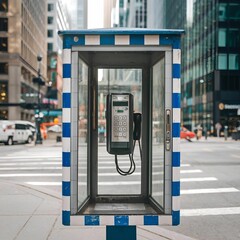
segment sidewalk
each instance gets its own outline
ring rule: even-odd
[[[106,240],[106,230],[104,226],[94,227],[79,227],[63,226],[61,222],[61,195],[50,191],[46,192],[46,189],[36,188],[31,188],[28,186],[16,183],[4,182],[0,181],[0,239],[9,240],[63,240],[67,239],[76,240]],[[151,227],[142,226],[137,228],[137,240],[144,240],[150,239],[157,240],[172,239],[181,240],[190,240],[191,238],[162,228],[157,226]]]

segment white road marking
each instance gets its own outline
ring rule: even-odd
[[[45,156],[41,155],[43,156],[10,156],[0,157],[0,160],[11,159],[31,159],[29,160],[33,159],[37,159],[42,160],[39,158],[54,158],[54,159],[58,158],[58,159],[63,157],[61,156],[57,156],[55,155],[51,156],[43,155]]]
[[[56,161],[52,162],[35,162],[21,163],[23,162],[19,163],[0,163],[0,166],[17,166],[32,165],[60,165],[63,163],[60,161],[58,162]]]
[[[43,167],[39,166],[41,167],[12,167],[0,168],[0,171],[11,171],[15,170],[13,171],[18,170],[60,170],[63,168],[61,167]]]
[[[239,192],[239,190],[235,188],[212,188],[210,189],[196,189],[182,190],[180,191],[181,195],[190,194],[198,194],[215,193],[224,193],[235,192]]]
[[[213,150],[209,148],[204,148],[201,150],[208,152],[213,152]]]
[[[182,174],[195,173],[202,173],[202,170],[196,169],[194,170],[180,170],[181,175]]]
[[[194,209],[182,209],[180,214],[182,215],[180,216],[205,216],[216,215],[214,216],[221,215],[235,215],[240,214],[240,207],[228,207],[224,208],[212,208]]]
[[[0,178],[9,177],[48,177],[50,176],[55,177],[62,176],[62,173],[18,173],[16,174],[0,174]]]
[[[214,177],[203,177],[201,178],[181,178],[180,181],[183,182],[195,182],[210,181],[217,181],[218,179]]]
[[[232,157],[236,158],[240,158],[240,155],[231,154]]]

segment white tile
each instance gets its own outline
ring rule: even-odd
[[[63,64],[71,64],[71,49],[63,49]]]
[[[181,83],[180,78],[173,78],[173,93],[181,93]]]
[[[63,78],[63,93],[70,93],[71,91],[71,79],[69,78]]]
[[[85,35],[85,45],[100,45],[100,35]]]
[[[130,43],[130,36],[128,35],[115,35],[115,45],[129,45]]]
[[[181,116],[181,112],[180,108],[173,108],[173,123],[180,123],[181,122],[180,118]]]
[[[65,211],[70,211],[70,196],[62,196],[62,210]]]
[[[175,211],[179,211],[180,209],[180,196],[173,196],[172,199],[172,210]]]
[[[159,45],[159,35],[145,35],[144,38],[144,45]]]
[[[180,167],[173,167],[172,170],[172,177],[173,181],[176,181],[174,182],[179,181],[180,181]]]
[[[67,182],[70,181],[70,167],[63,167],[62,170],[62,180]]]
[[[181,50],[179,49],[173,49],[173,64],[181,64]]]

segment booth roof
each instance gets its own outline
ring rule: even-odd
[[[129,28],[111,28],[107,29],[103,28],[98,28],[100,29],[89,29],[73,30],[69,30],[59,31],[58,33],[60,36],[65,35],[77,35],[81,34],[86,35],[94,35],[107,34],[126,35],[124,34],[133,35],[137,34],[154,35],[158,34],[167,35],[180,35],[184,33],[184,30],[174,29],[157,29]]]

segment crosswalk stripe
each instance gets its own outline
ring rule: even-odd
[[[183,182],[194,182],[209,181],[217,181],[218,179],[214,177],[203,177],[201,178],[181,178],[180,181]]]
[[[212,215],[210,216],[223,215],[236,215],[240,214],[240,207],[226,207],[224,208],[212,208],[194,209],[181,209],[181,216],[185,216],[183,217],[190,216],[205,216]]]
[[[60,170],[63,168],[61,167],[56,167],[58,166],[52,167],[46,167],[40,166],[38,167],[8,167],[0,168],[0,171],[9,171],[22,170],[20,171],[25,170]]]
[[[180,194],[183,195],[199,194],[203,194],[220,193],[226,193],[235,192],[239,192],[239,190],[235,188],[214,188],[210,189],[192,189],[184,190],[180,190]],[[161,192],[156,192],[155,191],[154,196],[161,196],[164,194]]]
[[[212,188],[210,189],[194,189],[182,190],[180,191],[181,195],[190,194],[199,194],[216,193],[224,193],[235,192],[239,192],[239,190],[235,188]]]

